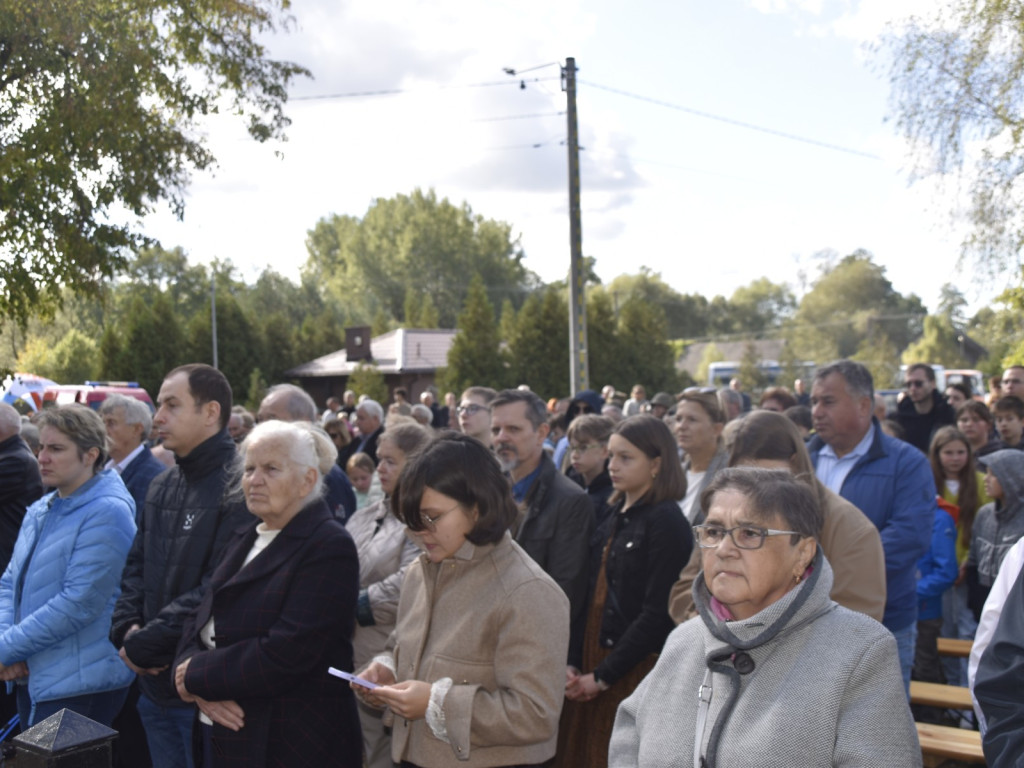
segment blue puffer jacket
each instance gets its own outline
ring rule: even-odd
[[[917,620],[917,562],[927,551],[930,545],[936,507],[934,478],[925,455],[909,444],[884,435],[876,419],[872,420],[873,439],[867,454],[860,457],[843,482],[840,495],[858,507],[875,525],[879,530],[885,556],[887,597],[883,623],[892,632],[904,629]],[[815,436],[807,446],[815,467],[824,444],[820,437]]]
[[[33,702],[109,691],[129,686],[135,675],[123,664],[108,637],[113,607],[119,593],[121,574],[136,531],[133,499],[114,469],[96,475],[69,497],[61,498],[53,491],[34,503],[26,512],[9,565],[0,580],[0,660],[5,666],[27,660],[29,693]]]

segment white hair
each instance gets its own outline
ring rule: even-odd
[[[382,406],[374,400],[368,398],[360,403],[357,407],[356,411],[362,411],[372,418],[374,418],[378,421],[383,421],[384,413]]]
[[[149,436],[152,425],[152,415],[148,406],[138,399],[117,393],[110,393],[102,402],[99,409],[100,416],[109,414],[121,408],[125,423],[129,425],[138,424],[142,426],[142,439],[145,440]]]
[[[0,433],[7,434],[11,436],[20,434],[22,421],[21,416],[14,407],[6,403],[0,403]]]
[[[242,444],[241,452],[244,457],[250,447],[264,441],[279,441],[287,448],[289,460],[304,469],[312,468],[316,470],[317,476],[313,489],[302,501],[303,507],[322,495],[324,490],[323,478],[335,464],[337,457],[337,450],[332,440],[322,429],[307,422],[285,422],[273,420],[259,424],[251,431]]]

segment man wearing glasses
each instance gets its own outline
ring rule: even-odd
[[[474,386],[467,389],[462,393],[459,404],[456,410],[458,418],[459,427],[462,432],[478,440],[488,447],[492,445],[490,404],[497,394],[495,390],[488,387]]]
[[[942,426],[956,424],[955,412],[936,389],[936,379],[934,371],[929,365],[918,363],[908,367],[905,376],[905,385],[907,396],[902,398],[898,405],[895,419],[905,430],[905,440],[926,454],[928,453],[931,437],[935,430]]]

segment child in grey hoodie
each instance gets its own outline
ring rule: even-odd
[[[1017,450],[1000,450],[979,458],[977,463],[986,469],[985,486],[988,495],[995,500],[983,506],[978,512],[972,529],[971,542],[967,563],[967,577],[970,591],[969,603],[977,618],[996,577],[1005,554],[1024,534],[1024,452]]]

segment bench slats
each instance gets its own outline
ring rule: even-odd
[[[973,643],[972,640],[944,638],[937,638],[938,653],[945,656],[964,657],[969,657]]]
[[[928,755],[962,760],[975,763],[986,764],[982,749],[980,733],[959,728],[922,723],[916,723],[920,743],[923,755]]]
[[[910,695],[911,703],[920,705],[933,706],[948,709],[959,709],[968,710],[973,708],[969,689],[965,687],[953,686],[917,681],[910,681]]]

